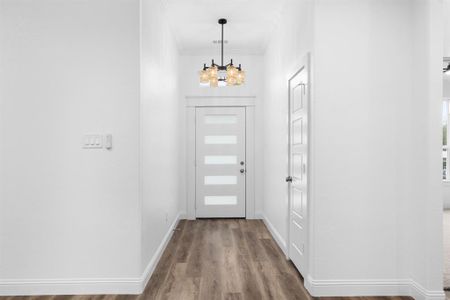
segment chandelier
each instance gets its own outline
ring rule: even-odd
[[[224,25],[227,24],[227,20],[222,18],[217,21],[221,26],[221,65],[216,65],[213,58],[210,68],[204,64],[203,68],[200,72],[200,86],[211,87],[237,86],[243,84],[245,80],[245,73],[242,68],[240,63],[237,68],[233,64],[233,60],[231,59],[230,63],[224,66]]]

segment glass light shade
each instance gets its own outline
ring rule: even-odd
[[[215,77],[217,78],[218,69],[217,66],[212,66],[209,68],[208,69],[209,78],[211,79]]]
[[[242,71],[238,71],[236,78],[236,84],[239,85],[243,84],[245,81],[245,72],[241,70]]]
[[[231,64],[226,66],[219,66],[214,63],[209,67],[204,66],[199,72],[199,82],[201,87],[222,87],[240,85],[244,84],[245,80],[245,72],[241,70],[241,65],[239,65],[239,69]]]
[[[213,77],[211,78],[210,79],[210,86],[213,87],[218,87],[218,80],[216,76],[215,78]]]
[[[227,77],[227,81],[226,79],[227,85],[232,86],[237,84],[237,80],[236,77]]]
[[[236,77],[238,73],[238,69],[235,67],[231,65],[227,67],[227,77]]]
[[[201,71],[200,72],[200,83],[204,84],[209,83],[209,77],[208,70],[203,70]]]

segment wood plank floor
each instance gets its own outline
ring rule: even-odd
[[[192,299],[211,300],[258,300],[263,299],[286,300],[307,300],[312,299],[303,286],[302,279],[300,275],[292,264],[286,260],[284,255],[273,239],[262,221],[258,220],[226,219],[218,219],[208,220],[204,219],[193,221],[181,221],[142,295],[51,296],[25,297],[0,297],[0,300],[138,300],[146,299],[151,300],[188,300]],[[408,297],[387,297],[384,299],[397,300],[411,299]],[[359,297],[355,299],[378,299],[374,297]],[[333,298],[321,298],[327,300]]]

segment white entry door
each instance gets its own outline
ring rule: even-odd
[[[308,109],[309,101],[307,68],[305,67],[290,80],[289,85],[290,98],[289,111],[289,136],[289,175],[286,180],[289,185],[290,209],[289,220],[289,257],[303,276],[306,268],[307,234],[307,228],[308,182]]]
[[[245,137],[246,111],[245,107],[202,107],[196,109],[196,217],[203,218],[228,217],[245,217],[245,188],[246,182]]]

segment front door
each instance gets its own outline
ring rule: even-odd
[[[306,267],[307,235],[307,224],[308,182],[308,116],[308,77],[307,68],[305,67],[294,76],[289,82],[289,128],[289,176],[287,179],[289,186],[290,207],[289,208],[289,257],[303,276]]]
[[[245,197],[246,173],[245,146],[246,107],[198,107],[196,111],[196,218],[205,218],[233,217],[234,218],[245,217]]]

